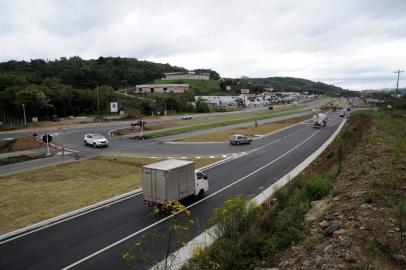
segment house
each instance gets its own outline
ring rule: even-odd
[[[150,84],[148,85],[136,85],[136,89],[135,93],[183,93],[189,90],[189,84]]]
[[[165,73],[165,78],[160,79],[163,80],[175,80],[179,79],[198,80],[209,80],[210,75],[207,73],[199,73],[188,71],[190,72],[175,72]]]

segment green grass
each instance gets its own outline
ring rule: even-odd
[[[273,113],[269,113],[236,119],[230,120],[219,121],[194,125],[183,127],[178,128],[174,128],[158,131],[147,132],[143,135],[148,138],[155,138],[172,135],[189,132],[206,129],[238,124],[258,120],[270,119],[279,116],[289,115],[295,113],[295,111],[285,111],[287,112]]]
[[[8,176],[0,177],[0,234],[4,233],[62,214],[141,187],[141,167],[147,164],[158,162],[160,159],[155,159],[131,157],[120,157],[116,160],[109,157],[98,157],[92,159],[44,168]],[[195,161],[195,167],[198,168],[214,162],[219,159],[189,159]]]
[[[220,93],[221,89],[220,88],[219,82],[216,80],[157,80],[153,82],[156,84],[177,84],[175,83],[189,84],[189,87],[193,90],[194,90],[197,95],[204,95],[209,94],[211,95]]]

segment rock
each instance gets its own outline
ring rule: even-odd
[[[325,227],[323,231],[324,235],[329,236],[331,236],[336,230],[340,229],[341,225],[341,221],[337,220],[333,220],[328,222],[327,227]]]
[[[391,256],[393,257],[392,258],[399,263],[404,264],[406,264],[406,257],[403,255],[399,254],[395,254]]]
[[[321,256],[317,255],[314,260],[314,262],[317,264],[315,265],[320,265],[323,259]]]
[[[349,263],[356,263],[357,261],[353,256],[346,254],[344,258],[345,261]]]
[[[330,244],[326,246],[323,251],[324,253],[328,253],[333,247],[332,244]]]
[[[311,209],[306,213],[305,217],[305,221],[310,222],[317,220],[323,213],[327,207],[328,202],[325,200],[318,200],[320,201],[315,201],[311,202]]]
[[[311,265],[311,261],[307,260],[304,260],[302,264],[304,267],[309,267]]]
[[[373,209],[373,208],[372,204],[366,203],[365,203],[361,205],[361,208],[364,209]]]
[[[344,229],[341,229],[337,230],[333,232],[333,236],[337,237],[337,236],[345,234],[345,233],[348,231]]]
[[[348,238],[345,237],[340,235],[339,237],[338,235],[338,239],[337,239],[340,246],[342,246],[347,247],[349,244]]]
[[[326,220],[324,220],[321,222],[317,224],[322,228],[324,228],[328,226],[329,222]]]

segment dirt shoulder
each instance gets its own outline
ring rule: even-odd
[[[25,137],[21,137],[17,138],[14,140],[0,140],[0,153],[3,153],[21,151],[35,149],[42,147],[44,147],[44,145],[39,142],[35,136],[29,136]]]

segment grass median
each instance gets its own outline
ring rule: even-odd
[[[184,133],[201,130],[206,129],[219,127],[237,124],[244,123],[257,120],[263,120],[272,118],[280,116],[290,115],[298,112],[296,111],[291,110],[282,112],[274,113],[264,113],[248,117],[240,117],[235,119],[229,120],[219,121],[200,124],[182,127],[163,130],[150,132],[147,132],[143,135],[147,138],[156,138],[166,136],[174,135]]]
[[[116,159],[109,157],[98,157],[92,159],[44,168],[0,178],[0,234],[8,232],[89,205],[141,187],[141,166],[162,160],[156,159],[132,157],[120,157]],[[219,160],[217,159],[202,159],[194,159],[196,169]]]
[[[235,128],[217,132],[189,137],[181,139],[180,141],[189,142],[223,142],[228,140],[232,134],[243,134],[250,137],[253,137],[257,135],[264,135],[272,132],[300,122],[305,120],[309,118],[309,116],[303,116],[301,117],[297,117],[272,123],[266,124],[258,124],[258,126],[252,125],[251,126]]]

